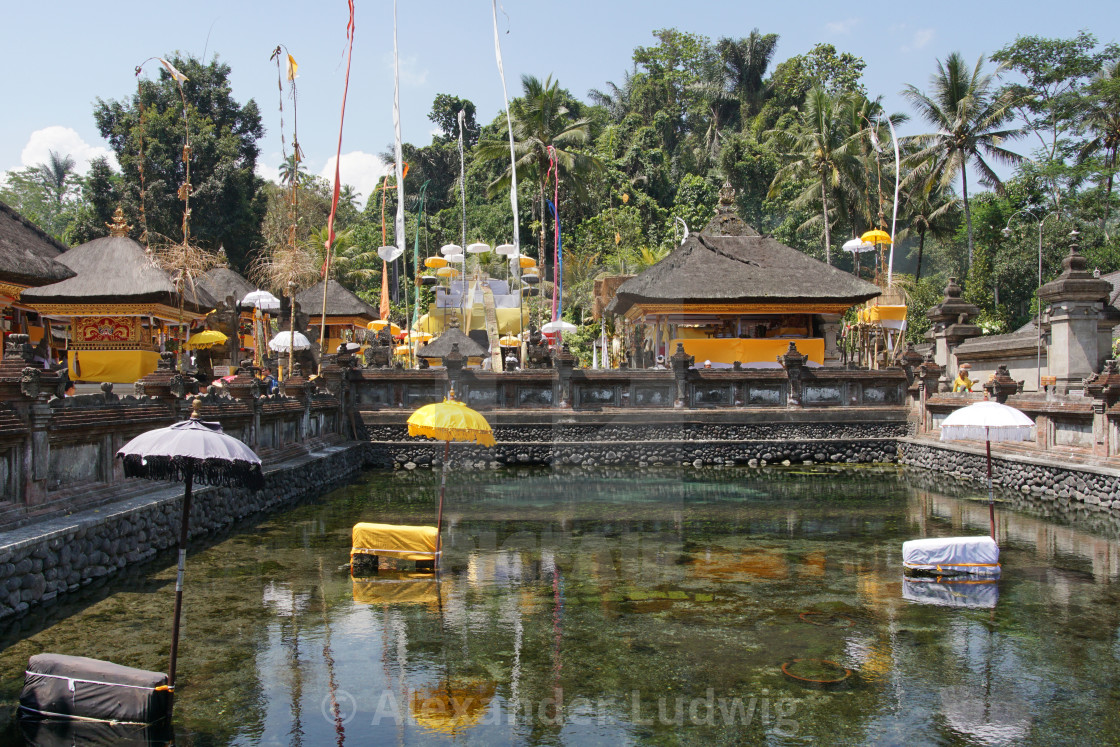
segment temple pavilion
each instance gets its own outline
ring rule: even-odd
[[[839,362],[840,353],[836,343],[842,315],[850,308],[880,295],[882,289],[759,233],[734,214],[732,189],[725,183],[715,217],[699,234],[691,234],[662,261],[621,284],[606,311],[626,319],[634,331],[627,338],[632,360],[638,365],[651,365],[657,355],[670,356],[680,343],[687,353],[720,368],[739,362],[746,367],[777,367],[777,357],[787,351],[791,341],[813,366]]]
[[[338,282],[332,279],[327,287],[327,294],[325,310],[326,322],[326,341],[324,353],[334,353],[341,343],[351,338],[354,331],[366,329],[369,322],[374,321],[379,318],[376,310]],[[324,312],[323,296],[324,292],[324,285],[322,281],[298,294],[294,297],[303,313],[308,315],[308,328],[313,342],[318,342],[320,328]]]
[[[0,201],[0,328],[0,336],[14,333],[28,334],[32,343],[42,348],[44,359],[54,358],[52,353],[61,349],[65,342],[60,335],[54,336],[48,320],[42,318],[21,299],[22,293],[28,289],[61,281],[74,276],[74,272],[57,260],[68,248],[25,219],[9,206]],[[3,354],[3,342],[0,338],[0,359]]]
[[[43,317],[70,325],[66,353],[71,378],[77,381],[131,383],[156,370],[161,349],[176,349],[186,337],[191,324],[201,321],[217,303],[199,286],[180,294],[168,273],[155,265],[142,245],[128,236],[129,227],[119,209],[108,237],[95,239],[65,252],[56,259],[74,273],[73,277],[21,293],[21,300]]]

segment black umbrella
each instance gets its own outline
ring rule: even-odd
[[[260,458],[244,442],[223,433],[220,423],[200,421],[198,410],[202,401],[196,398],[190,419],[144,433],[129,441],[116,455],[122,459],[124,474],[128,477],[141,477],[153,480],[183,481],[185,486],[178,551],[178,566],[168,680],[170,688],[174,693],[186,552],[193,482],[214,486],[245,487],[256,490],[265,487]]]

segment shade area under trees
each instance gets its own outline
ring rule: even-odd
[[[925,307],[937,300],[948,276],[963,277],[966,297],[981,306],[986,330],[1003,331],[1029,321],[1036,307],[1038,224],[1043,218],[1043,280],[1056,276],[1074,227],[1091,266],[1106,272],[1120,269],[1116,176],[1120,134],[1120,47],[1083,32],[1070,39],[1024,36],[976,60],[952,53],[930,61],[931,78],[904,87],[910,111],[884,112],[879,93],[865,90],[863,59],[825,44],[780,60],[778,34],[759,32],[714,40],[674,28],[653,31],[653,43],[633,50],[632,66],[581,97],[550,76],[524,76],[511,108],[518,173],[522,248],[532,254],[552,246],[552,212],[547,206],[557,189],[564,240],[564,314],[577,324],[590,316],[592,281],[603,274],[634,272],[661,259],[682,238],[682,223],[697,231],[711,218],[720,184],[731,181],[741,217],[790,246],[852,272],[858,268],[841,244],[871,228],[891,229],[896,161],[888,121],[927,133],[901,139],[896,275],[912,299],[911,335],[920,337]],[[225,63],[173,56],[172,62],[189,77],[184,86],[192,132],[192,239],[205,249],[223,248],[233,268],[245,271],[267,246],[287,238],[290,184],[299,181],[297,241],[313,258],[322,254],[331,187],[290,158],[272,183],[256,177],[257,143],[266,124],[252,98],[242,105],[233,96]],[[175,192],[182,179],[183,122],[178,90],[163,70],[125,101],[96,101],[94,116],[122,168],[117,173],[102,159],[79,178],[67,154],[52,154],[49,163],[11,173],[0,197],[61,240],[76,243],[101,235],[113,209],[122,203],[134,226],[139,209],[140,137],[144,143],[145,204],[148,229],[176,241],[181,208]],[[480,122],[473,102],[447,92],[436,96],[429,115],[437,130],[430,143],[404,145],[406,229],[410,250],[417,230],[420,186],[426,184],[419,244],[423,256],[462,239],[465,202],[466,242],[509,242],[509,143],[504,111]],[[392,226],[398,192],[390,176],[360,206],[353,191],[344,189],[338,215],[334,277],[376,305],[382,276],[376,247],[395,242]],[[394,300],[413,284],[408,267],[393,274]],[[459,191],[461,134],[466,190]]]

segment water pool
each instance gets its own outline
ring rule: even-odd
[[[986,533],[987,511],[978,491],[900,469],[805,468],[784,469],[500,470],[455,473],[449,483],[442,582],[399,569],[353,580],[346,569],[350,527],[358,520],[430,524],[438,475],[425,470],[369,473],[359,482],[201,545],[189,556],[175,739],[179,745],[366,744],[1025,744],[1120,743],[1120,542],[1105,524],[1073,523],[1010,501],[997,514],[1005,577],[997,585],[904,585],[899,548],[905,538]],[[79,654],[155,670],[166,666],[174,574],[170,554],[9,627],[0,644],[0,742],[20,743],[20,729],[13,716],[27,658],[40,651]]]

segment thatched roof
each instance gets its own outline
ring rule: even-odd
[[[197,282],[211,297],[218,301],[225,301],[229,296],[233,296],[236,302],[255,290],[254,286],[242,276],[233,270],[218,266],[207,271]]]
[[[178,306],[178,295],[168,274],[153,264],[143,246],[128,236],[110,236],[96,239],[69,250],[57,259],[75,273],[75,277],[23,292],[21,298],[31,304],[103,303],[113,304],[160,303],[170,306]],[[205,289],[196,286],[194,290],[187,290],[185,307],[192,311],[208,310],[216,307],[216,302]]]
[[[489,353],[485,348],[462,332],[458,325],[457,320],[453,320],[452,325],[438,337],[419,349],[417,356],[423,358],[443,358],[451,354],[453,345],[458,345],[458,351],[464,358],[475,357],[486,357]]]
[[[24,286],[39,286],[57,282],[73,276],[73,271],[56,260],[68,247],[50,236],[4,203],[0,201],[0,280]]]
[[[710,235],[707,229],[699,234],[692,234],[663,260],[621,285],[607,311],[623,315],[635,304],[697,304],[708,303],[731,304],[810,304],[817,303],[855,305],[880,295],[881,288],[808,256],[743,224],[740,235]]]
[[[335,279],[328,284],[326,304],[326,316],[357,316],[372,321],[379,318],[378,312],[371,306],[363,301],[344,287]],[[302,312],[312,316],[319,316],[323,309],[323,281],[295,295],[295,301],[299,303]]]

